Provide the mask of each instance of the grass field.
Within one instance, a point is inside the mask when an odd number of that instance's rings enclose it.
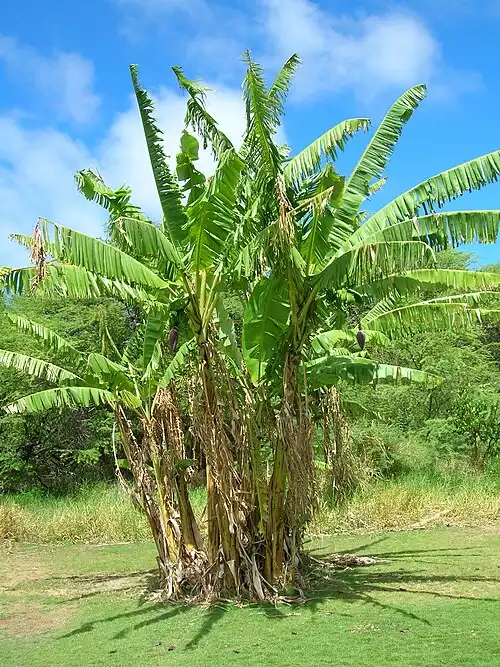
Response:
[[[396,479],[382,480],[355,494],[340,507],[330,507],[325,504],[310,527],[311,535],[377,531],[446,525],[484,525],[500,521],[500,477],[493,475],[460,474],[456,473],[428,474],[416,473]],[[57,496],[34,492],[0,495],[0,539],[31,543],[92,543],[148,540],[150,535],[146,520],[133,506],[116,484],[84,486],[75,493]],[[190,491],[195,513],[201,517],[205,503],[205,491],[201,488]]]
[[[316,552],[374,555],[386,561],[376,565],[337,570],[326,585],[302,605],[217,605],[210,608],[155,604],[140,598],[154,577],[154,551],[149,543],[97,546],[83,545],[11,546],[0,551],[0,665],[35,666],[220,665],[500,665],[500,529],[498,525],[481,528],[440,528],[431,530],[371,535],[340,536],[312,542],[309,547]]]

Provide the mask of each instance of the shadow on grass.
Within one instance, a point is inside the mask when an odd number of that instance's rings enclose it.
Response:
[[[434,562],[430,561],[418,561],[418,556],[434,557],[445,556],[455,557],[476,554],[463,554],[451,549],[410,550],[378,552],[376,557],[390,561],[376,564],[376,570],[370,565],[361,565],[337,569],[328,565],[328,558],[324,558],[324,565],[316,567],[310,574],[311,592],[307,600],[299,603],[290,602],[276,605],[268,603],[247,603],[246,607],[278,621],[295,614],[298,609],[338,616],[352,617],[350,613],[341,613],[322,609],[323,604],[332,598],[345,602],[372,605],[382,612],[393,612],[428,626],[433,625],[430,621],[418,615],[403,605],[410,605],[414,596],[427,596],[435,598],[470,600],[487,603],[498,602],[498,598],[473,596],[444,592],[438,589],[445,584],[499,583],[500,579],[491,577],[475,576],[442,575],[402,568],[396,569],[398,563],[410,559],[414,562]],[[62,639],[92,631],[98,626],[123,619],[132,622],[113,636],[114,640],[122,639],[131,633],[193,611],[193,605],[175,604],[155,604],[142,600],[135,610],[89,621],[58,638]],[[228,604],[214,604],[207,608],[199,607],[202,624],[185,646],[187,650],[195,648],[202,640],[234,605]],[[383,542],[385,538],[378,538],[354,550],[359,553]],[[401,597],[403,606],[392,601],[387,593],[396,594]],[[100,594],[106,591],[93,591],[74,599]],[[92,574],[78,579],[91,582]],[[152,573],[133,572],[133,577]],[[119,579],[121,575],[109,575],[110,580]],[[102,581],[105,575],[95,575],[95,579]],[[460,548],[461,553],[473,547]],[[68,602],[67,597],[62,603]]]
[[[155,591],[157,579],[157,570],[149,570],[147,571],[137,571],[114,574],[102,573],[93,573],[77,575],[52,576],[34,581],[38,587],[42,586],[42,592],[48,586],[60,586],[64,591],[65,595],[54,603],[62,605],[67,603],[98,596],[104,593],[122,593],[136,591],[138,595],[143,591]],[[7,589],[7,592],[25,591],[26,582],[22,582]],[[50,587],[47,594],[51,594]]]
[[[403,561],[407,560],[411,558],[412,562],[427,565],[435,565],[438,558],[441,565],[446,563],[442,560],[447,557],[453,560],[460,558],[480,557],[485,553],[477,553],[486,548],[481,546],[461,547],[460,553],[454,547],[433,549],[414,549],[395,551],[374,550],[373,547],[382,543],[388,539],[388,536],[382,536],[374,539],[366,543],[348,550],[339,551],[337,555],[357,555],[361,554],[374,556],[378,559],[389,560],[393,563],[397,563],[398,560]],[[318,547],[311,550],[310,553],[320,558],[327,557],[328,547]]]

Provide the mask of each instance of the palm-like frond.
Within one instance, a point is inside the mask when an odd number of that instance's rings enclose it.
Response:
[[[28,249],[31,255],[38,242],[34,235],[26,235],[15,233],[11,233],[9,238]],[[45,232],[42,237],[43,239],[43,250],[47,256],[56,257],[57,255],[57,247],[48,236]],[[39,218],[38,223],[42,230],[46,230],[49,223],[47,220]]]
[[[167,162],[167,158],[163,149],[162,132],[158,127],[153,115],[154,105],[146,90],[140,86],[138,78],[138,69],[137,65],[131,65],[130,69],[134,88],[141,118],[152,169],[164,217],[164,225],[168,232],[173,243],[179,245],[183,243],[186,235],[184,229],[186,218],[182,202],[182,194],[176,180],[172,174]]]
[[[497,239],[500,220],[500,210],[476,210],[472,211],[459,211],[435,213],[412,218],[388,225],[386,219],[371,219],[363,225],[343,244],[342,249],[346,249],[361,242],[388,241],[401,241],[413,239],[420,239],[437,249],[446,248],[450,243],[454,246],[464,243],[471,243],[475,241],[486,243],[494,243]]]
[[[152,310],[148,315],[144,332],[142,363],[142,368],[145,369],[150,362],[157,343],[161,338],[165,329],[166,319],[166,314],[163,310]]]
[[[232,270],[237,278],[245,277],[249,278],[255,275],[269,247],[271,239],[277,228],[274,222],[258,232],[252,235],[248,242],[242,244],[242,239],[237,239],[237,243],[229,247],[231,259],[230,265]]]
[[[334,329],[315,335],[311,341],[311,347],[313,352],[317,355],[325,356],[325,353],[330,353],[331,349],[337,348],[339,343],[343,343],[349,345],[355,341],[355,338],[352,332],[338,329]]]
[[[376,181],[371,185],[369,186],[368,190],[369,196],[371,196],[375,194],[383,188],[387,182],[387,178],[385,177]]]
[[[173,268],[179,265],[180,261],[180,256],[177,249],[163,232],[159,228],[154,225],[134,218],[122,217],[117,220],[116,224],[121,232],[128,247],[140,256],[142,260],[158,267],[163,267],[163,273],[172,274]]]
[[[500,149],[464,163],[434,176],[407,191],[390,202],[369,218],[357,233],[366,235],[378,230],[382,227],[397,223],[414,217],[421,209],[427,213],[464,194],[483,187],[498,180],[500,173]],[[495,233],[493,220],[487,218],[476,229],[483,230],[475,233],[481,233],[492,242],[497,237],[498,227]],[[466,238],[471,238],[470,230]],[[473,222],[471,217],[468,222]],[[481,219],[475,221],[481,223]]]
[[[420,241],[413,241],[403,242],[396,241],[392,242],[369,243],[356,246],[331,260],[322,271],[310,279],[317,289],[351,287],[370,281],[376,276],[381,278],[413,267],[417,267],[434,259],[434,254],[430,246]]]
[[[320,356],[331,355],[333,350],[338,350],[338,344],[343,343],[346,345],[357,345],[355,330],[350,330],[332,329],[318,334],[311,339],[311,348],[313,353]],[[363,329],[367,343],[373,343],[377,345],[384,346],[388,344],[389,340],[382,332],[375,330],[371,330]]]
[[[347,181],[343,202],[337,214],[338,220],[349,221],[355,217],[363,200],[370,194],[369,187],[375,179],[380,179],[397,142],[401,135],[403,126],[411,117],[414,111],[425,97],[426,89],[422,84],[409,89],[394,102],[379,126]]]
[[[98,308],[97,317],[99,325],[99,336],[101,343],[101,354],[109,356],[118,359],[122,357],[107,325],[105,309]]]
[[[393,293],[404,295],[434,288],[447,288],[465,290],[490,288],[500,286],[500,274],[489,272],[474,271],[451,269],[428,269],[424,268],[393,275],[379,280],[375,280],[355,288],[357,292],[381,298]]]
[[[226,135],[220,129],[216,121],[207,111],[205,107],[205,101],[206,93],[208,89],[196,81],[188,79],[184,74],[182,68],[175,65],[172,69],[179,83],[180,87],[187,92],[189,96],[185,120],[187,126],[191,126],[203,140],[205,149],[209,141],[215,157],[219,157],[224,151],[234,148],[233,145]]]
[[[165,354],[164,346],[162,344],[160,340],[157,340],[153,348],[149,361],[145,367],[143,366],[144,370],[141,379],[141,395],[146,396],[151,396],[155,390],[157,377],[157,373],[161,367],[164,360]]]
[[[260,280],[255,287],[247,305],[244,315],[242,349],[246,366],[252,380],[255,384],[259,383],[264,376],[267,365],[279,349],[280,344],[287,327],[290,314],[290,297],[287,283],[279,277],[273,277]]]
[[[250,155],[249,159],[260,178],[269,179],[274,185],[274,178],[281,168],[282,159],[274,138],[280,122],[279,111],[274,103],[270,100],[263,75],[262,67],[252,59],[248,51],[244,59],[247,64],[247,70],[243,85],[243,95],[246,107],[247,121],[247,129],[242,150],[243,155]]]
[[[11,322],[17,326],[20,330],[33,335],[39,338],[47,349],[74,362],[79,363],[83,360],[84,355],[68,341],[49,328],[37,322],[32,321],[27,318],[14,313],[8,312],[7,315]]]
[[[500,222],[500,210],[469,210],[465,211],[440,212],[418,217],[417,225],[424,230],[431,244],[436,244],[431,236],[436,235],[438,243],[440,234],[444,238],[442,245],[445,246],[445,241],[449,240],[454,245],[477,242],[484,243],[493,243],[497,241]]]
[[[191,242],[192,264],[198,271],[210,266],[220,257],[223,252],[230,233],[235,225],[235,205],[240,176],[244,163],[236,152],[232,149],[225,152],[220,159],[215,173],[207,190],[189,209],[189,224],[188,231]]]
[[[360,384],[395,381],[405,381],[432,384],[436,384],[440,381],[439,377],[417,369],[378,363],[372,360],[360,357],[346,356],[328,356],[306,363],[307,380],[311,388],[316,388],[334,386],[342,380]]]
[[[370,121],[366,118],[351,118],[343,121],[337,124],[314,141],[290,160],[286,166],[284,172],[287,182],[292,183],[298,186],[303,180],[319,170],[323,160],[329,158],[336,160],[338,152],[344,150],[346,142],[359,130],[367,131]]]
[[[74,230],[44,221],[43,228],[43,242],[47,241],[51,248],[51,254],[59,261],[83,267],[88,271],[110,279],[115,279],[155,290],[168,289],[168,284],[149,268],[134,258],[115,247],[100,240]],[[54,232],[54,240],[50,236],[50,231]]]
[[[206,184],[206,177],[196,168],[194,163],[199,159],[199,143],[196,137],[183,130],[180,143],[181,149],[176,158],[176,171],[178,180],[183,183],[182,192],[188,193],[187,202],[188,206],[198,199],[204,191]]]
[[[30,292],[33,280],[34,280],[37,274],[37,269],[32,266],[27,267],[17,268],[2,267],[2,275],[0,279],[0,285],[2,294],[26,294]]]
[[[8,368],[14,369],[33,377],[55,383],[66,383],[70,381],[81,380],[79,376],[61,367],[43,360],[22,354],[6,350],[0,350],[0,364]]]
[[[282,115],[284,102],[286,101],[291,83],[299,65],[301,64],[301,60],[297,54],[292,54],[284,64],[271,85],[268,92],[269,101],[275,108],[275,112],[278,117]]]
[[[236,335],[234,324],[227,311],[221,296],[217,298],[215,309],[216,315],[216,324],[219,330],[219,336],[224,350],[234,362],[239,370],[242,368],[242,357]]]
[[[305,261],[305,273],[307,274],[314,271],[317,264],[322,265],[326,256],[334,249],[340,245],[341,241],[352,234],[352,227],[335,220],[335,208],[340,203],[344,189],[344,179],[335,173],[332,167],[328,164],[322,171],[322,175],[311,196],[306,201],[311,203],[304,212],[300,220],[301,236],[301,243],[300,252]]]
[[[125,390],[129,392],[134,392],[134,384],[131,379],[127,376],[128,370],[126,367],[113,361],[101,354],[95,353],[88,354],[87,366],[89,374],[98,379],[100,385],[104,385],[107,390]]]
[[[44,412],[53,408],[67,408],[74,409],[82,407],[97,406],[105,405],[114,406],[117,402],[117,397],[111,392],[97,388],[84,386],[86,387],[59,387],[34,393],[24,397],[4,407],[5,412],[12,414],[35,413]]]
[[[489,300],[498,293],[483,291],[449,296],[398,306],[393,299],[387,298],[379,302],[361,320],[361,326],[381,331],[390,337],[405,332],[430,329],[437,330],[460,328],[467,327],[476,322],[487,321],[498,321],[500,317],[500,310],[479,307],[482,301]]]
[[[76,298],[90,299],[105,296],[119,298],[125,302],[147,307],[158,299],[157,295],[122,281],[109,279],[95,274],[82,267],[69,264],[52,263],[47,266],[47,275],[37,286],[37,290],[43,293],[61,295]],[[11,269],[4,277],[1,287],[2,291],[7,294],[30,294],[32,283],[37,274],[37,269],[33,267],[25,267],[18,269]]]
[[[81,266],[57,263],[49,266],[48,271],[50,279],[50,283],[56,287],[59,293],[75,298],[94,298],[102,296],[108,296],[118,298],[125,302],[139,305],[145,307],[154,302],[158,296],[137,286],[131,285],[123,280],[116,280],[97,275]],[[48,286],[49,280],[45,279],[41,284]]]
[[[172,380],[173,380],[178,376],[185,363],[187,362],[191,353],[196,347],[194,338],[180,346],[167,368],[159,386],[167,387]]]
[[[78,170],[75,175],[78,191],[85,196],[86,199],[97,203],[105,209],[115,218],[123,217],[134,218],[146,221],[147,219],[144,215],[139,207],[130,203],[131,189],[124,185],[115,190],[106,185],[100,174],[96,173],[91,169]]]

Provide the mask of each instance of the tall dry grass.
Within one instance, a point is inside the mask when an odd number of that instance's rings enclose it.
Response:
[[[416,473],[396,479],[379,481],[355,493],[344,503],[338,506],[323,503],[316,518],[309,528],[311,535],[320,535],[338,533],[367,532],[421,528],[443,525],[480,525],[500,522],[500,479],[492,475],[480,475],[465,472],[451,471],[450,472]]]
[[[427,527],[446,524],[463,525],[481,525],[500,521],[500,480],[493,475],[476,475],[454,472],[429,474],[417,473],[393,480],[377,481],[355,493],[340,506],[332,506],[324,502],[317,517],[309,528],[311,535],[324,535],[336,533],[369,532]],[[84,487],[77,493],[60,497],[33,492],[15,495],[0,496],[0,539],[29,543],[109,543],[150,540],[149,528],[142,514],[132,506],[127,496],[115,484]],[[202,520],[206,492],[200,488],[192,490],[192,501],[196,516]]]
[[[149,532],[147,524],[140,512],[132,506],[129,500],[117,486],[98,485],[94,487],[85,487],[75,494],[57,497],[34,492],[4,496],[0,501],[0,538],[31,543],[58,543],[62,542],[87,543],[134,541],[149,540]]]

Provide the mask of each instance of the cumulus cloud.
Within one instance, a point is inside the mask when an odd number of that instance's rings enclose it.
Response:
[[[295,101],[313,101],[340,92],[349,92],[365,100],[423,82],[431,84],[431,91],[437,91],[435,98],[446,99],[478,88],[481,76],[472,72],[457,71],[447,65],[440,42],[418,14],[391,2],[388,8],[370,12],[330,9],[334,3],[320,3],[316,0],[259,0],[236,3],[232,6],[206,0],[196,0],[196,12],[191,12],[192,5],[182,0],[111,0],[134,12],[134,36],[141,18],[160,17],[173,10],[184,10],[177,13],[178,21],[185,20],[192,37],[185,47],[184,58],[196,65],[203,62],[203,71],[225,81],[237,81],[239,76],[238,58],[247,47],[270,69],[275,71],[291,53],[297,52],[303,60],[303,65],[296,78],[294,86]],[[158,31],[171,30],[171,23],[156,21]]]
[[[61,118],[84,124],[93,118],[100,104],[100,98],[94,91],[94,71],[92,63],[77,53],[57,52],[52,56],[41,55],[34,48],[22,44],[13,37],[0,36],[0,59],[12,76],[35,89],[40,100],[58,112]]]
[[[110,186],[115,188],[124,183],[133,186],[134,200],[155,220],[161,215],[142,129],[135,101],[131,100],[130,108],[116,117],[105,137],[93,150],[62,132],[51,129],[31,129],[24,126],[20,120],[8,116],[0,117],[0,233],[0,265],[15,265],[26,261],[26,253],[7,239],[8,234],[14,232],[30,234],[39,215],[95,236],[101,236],[106,213],[96,205],[86,201],[76,190],[73,176],[76,170],[90,166],[96,166]],[[160,127],[164,130],[165,149],[174,168],[184,119],[186,98],[179,92],[164,88],[156,94],[156,114]],[[244,128],[244,110],[240,91],[222,87],[208,97],[208,109],[234,143],[239,146]],[[201,150],[198,168],[208,175],[213,171],[214,163],[209,150]]]
[[[30,234],[39,215],[95,235],[101,234],[103,216],[76,192],[73,177],[74,172],[91,161],[91,154],[85,146],[64,133],[51,129],[25,129],[18,120],[0,116],[0,200],[2,204],[0,211],[0,264],[12,266],[26,261],[26,255],[20,247],[8,240],[8,234],[13,232]]]
[[[297,96],[306,99],[351,89],[359,96],[372,97],[386,88],[400,88],[435,78],[443,64],[440,45],[422,21],[415,15],[400,11],[358,17],[346,16],[334,17],[309,0],[263,0],[264,11],[262,24],[271,46],[270,57],[284,59],[293,51],[299,52],[303,60],[303,66],[297,76],[295,91]]]
[[[232,32],[224,22],[219,9],[205,0],[199,0],[204,12],[212,13],[199,40],[191,40],[189,48],[201,48],[204,71],[220,82],[221,72],[214,69],[219,61],[224,69],[224,81],[232,80],[226,71],[241,39],[245,38],[257,57],[274,70],[295,50],[300,54],[304,62],[294,87],[296,99],[310,101],[340,92],[352,92],[366,99],[393,87],[397,93],[406,86],[425,81],[430,82],[443,98],[448,97],[452,81],[463,86],[471,82],[463,74],[447,69],[439,43],[422,21],[414,14],[392,8],[385,13],[335,16],[311,0],[257,0],[248,11],[248,22],[237,21]],[[128,109],[117,115],[105,135],[90,147],[58,129],[36,128],[9,114],[0,117],[0,264],[16,264],[22,255],[5,239],[10,231],[30,233],[38,215],[95,235],[101,234],[106,213],[76,193],[72,174],[78,169],[95,165],[113,188],[125,183],[132,186],[135,200],[152,218],[159,219],[160,211],[135,100],[131,99]],[[66,118],[83,122],[95,114],[99,101],[93,90],[93,65],[77,54],[60,53],[46,57],[12,39],[0,36],[0,61],[26,80]],[[185,97],[177,90],[162,88],[156,91],[156,116],[165,133],[165,148],[174,167],[185,110]],[[237,146],[244,129],[244,112],[240,89],[231,84],[220,86],[208,99],[208,108]],[[185,0],[112,0],[118,3],[151,12],[187,8]],[[202,151],[199,167],[204,173],[211,174],[213,163],[209,151]],[[231,36],[229,45],[219,38],[223,34]],[[203,22],[196,19],[199,31]],[[283,132],[278,141],[286,140]]]

